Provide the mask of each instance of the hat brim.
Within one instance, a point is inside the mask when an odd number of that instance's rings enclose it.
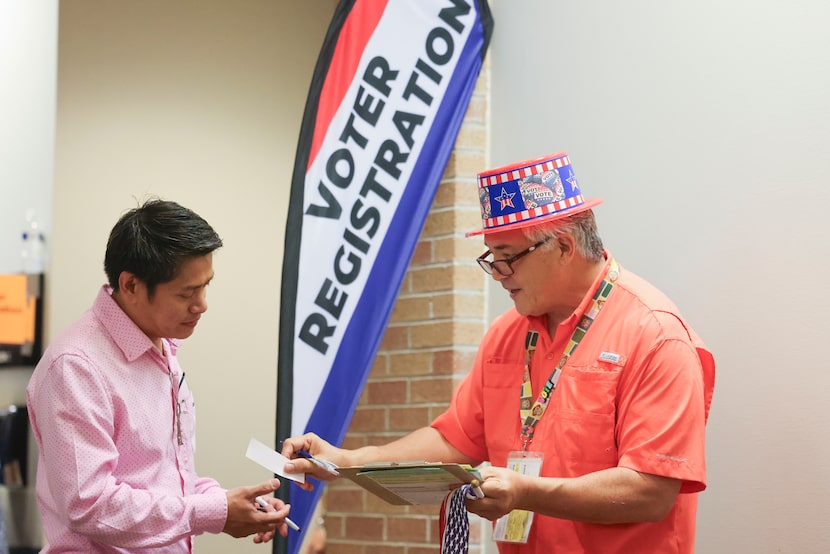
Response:
[[[464,237],[471,237],[481,235],[486,235],[530,227],[558,220],[590,209],[602,203],[604,199],[596,198],[586,200],[580,204],[557,212],[521,221],[514,222],[490,228],[467,232]]]

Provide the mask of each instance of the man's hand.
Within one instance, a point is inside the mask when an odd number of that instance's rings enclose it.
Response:
[[[287,527],[285,520],[291,508],[280,500],[268,496],[269,507],[261,510],[255,500],[257,496],[265,497],[270,494],[279,487],[280,483],[276,478],[259,485],[235,488],[227,492],[228,506],[228,513],[223,532],[237,538],[255,534],[254,543],[268,542],[273,536],[275,531],[279,531],[282,536],[287,536]]]
[[[480,488],[484,495],[484,499],[467,500],[467,508],[470,512],[492,521],[508,513],[516,508],[519,483],[521,477],[517,472],[503,468],[487,467],[480,470],[483,478]]]
[[[312,460],[299,455],[299,451],[303,451],[318,459],[331,463],[337,466],[349,465],[347,461],[348,451],[335,447],[314,433],[308,433],[300,437],[293,437],[283,440],[282,455],[292,460],[285,464],[284,469],[288,472],[304,473],[322,481],[329,481],[335,479],[338,475],[330,469],[326,469],[323,465]],[[313,490],[313,484],[306,479],[306,483],[296,483],[305,490]]]

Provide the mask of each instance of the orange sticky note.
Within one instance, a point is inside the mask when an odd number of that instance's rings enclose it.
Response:
[[[34,342],[35,338],[36,298],[34,294],[29,295],[27,288],[28,276],[24,274],[1,274],[0,279],[0,344],[9,344],[20,345]]]

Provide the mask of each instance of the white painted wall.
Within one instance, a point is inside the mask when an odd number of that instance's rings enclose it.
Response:
[[[47,232],[51,222],[51,202],[52,198],[57,49],[58,0],[5,0],[0,3],[0,220],[0,273],[21,272],[20,237],[26,210],[33,209]]]
[[[21,272],[21,235],[25,213],[33,209],[48,238],[51,224],[54,159],[58,8],[58,0],[0,0],[0,274]],[[5,551],[8,542],[14,547],[38,544],[39,523],[33,487],[12,491],[0,485],[0,550]],[[4,413],[12,404],[25,405],[25,389],[32,368],[3,366],[0,370],[0,412]],[[33,475],[35,448],[30,448],[29,476]]]
[[[32,208],[49,238],[51,226],[54,159],[58,8],[58,0],[0,0],[0,273],[21,272],[21,234],[26,211]],[[30,368],[0,368],[0,410],[11,404],[25,404],[24,389],[30,374]]]
[[[697,551],[706,554],[759,553],[817,553],[830,551],[830,510],[825,501],[830,493],[830,426],[826,411],[830,377],[824,352],[830,306],[823,281],[830,270],[827,207],[830,203],[830,71],[830,5],[822,0],[658,2],[567,2],[560,0],[495,1],[495,33],[492,45],[491,165],[496,166],[560,150],[568,151],[585,193],[606,199],[596,211],[602,237],[623,265],[667,291],[714,352],[719,370],[708,434],[708,489],[700,498]],[[507,304],[495,288],[492,295],[493,313]]]

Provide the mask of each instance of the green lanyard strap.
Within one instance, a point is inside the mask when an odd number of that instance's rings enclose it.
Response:
[[[532,398],[532,390],[530,376],[530,363],[536,348],[539,332],[529,329],[525,340],[526,356],[520,398],[520,416],[522,428],[521,435],[523,447],[523,451],[527,451],[528,445],[532,442],[535,427],[547,409],[550,398],[555,390],[564,367],[578,346],[607,300],[619,275],[619,266],[613,258],[608,269],[593,297],[593,302],[587,311],[580,319],[561,357],[535,402],[531,406]]]

